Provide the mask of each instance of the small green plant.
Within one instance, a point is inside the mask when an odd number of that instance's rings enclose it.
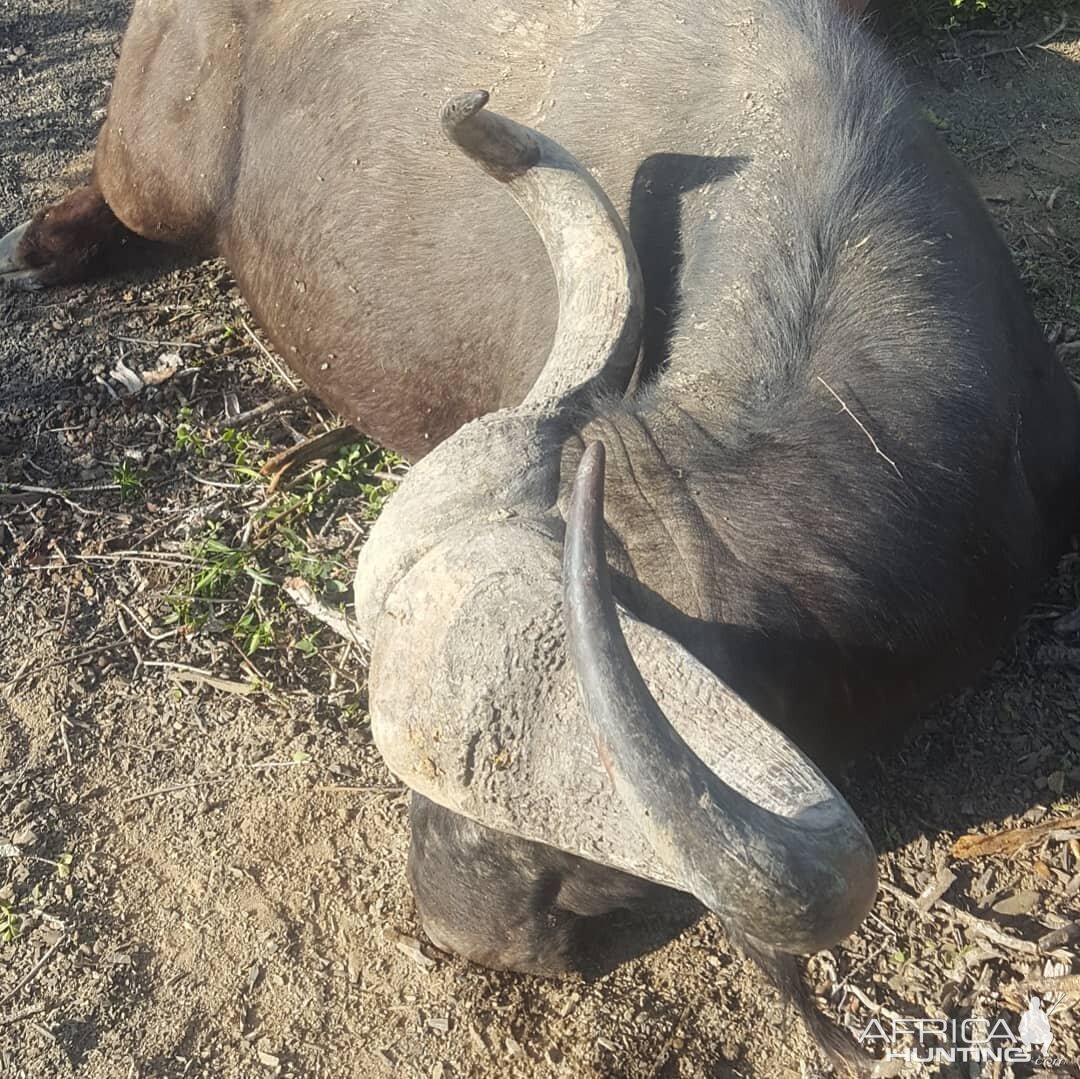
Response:
[[[58,879],[62,881],[68,880],[71,875],[74,858],[73,853],[64,853],[58,859],[56,865],[56,874]]]
[[[21,930],[21,919],[13,905],[6,901],[0,899],[0,943],[11,943],[18,937]]]
[[[212,601],[224,599],[240,584],[249,582],[247,602],[236,601],[242,612],[231,624],[227,623],[246,655],[251,655],[274,640],[273,620],[262,608],[259,597],[261,588],[275,585],[274,580],[263,571],[251,546],[233,546],[219,538],[220,526],[214,521],[207,525],[206,534],[188,547],[188,553],[199,564],[178,587],[165,596],[165,601],[172,609],[165,622],[193,630],[201,629],[208,621]]]
[[[347,590],[351,572],[342,553],[325,549],[315,533],[325,528],[324,522],[311,520],[346,496],[351,500],[350,511],[368,519],[374,518],[397,483],[390,471],[400,469],[401,459],[363,441],[344,447],[333,460],[304,472],[290,487],[267,500],[234,532],[227,532],[220,522],[209,522],[203,535],[187,545],[185,552],[193,563],[164,598],[171,610],[165,621],[188,632],[230,633],[237,647],[249,657],[275,643],[293,616],[293,608],[283,594],[275,594],[272,603],[265,592],[285,576],[298,576],[322,593]],[[224,464],[240,476],[265,482],[258,470],[258,442],[242,430],[227,427],[215,441],[214,450],[227,452]],[[203,453],[208,443],[193,426],[190,408],[182,411],[177,443]],[[318,630],[289,643],[297,655],[312,658],[320,652]]]
[[[248,607],[232,627],[233,632],[245,654],[249,656],[254,655],[258,650],[274,641],[274,626],[270,618],[256,604]]]
[[[132,467],[128,460],[124,458],[114,471],[113,480],[118,486],[121,501],[126,502],[135,500],[142,492],[145,475],[142,471]]]
[[[190,421],[193,417],[193,410],[186,406],[180,409],[180,422],[177,428],[174,443],[176,450],[182,450],[189,449],[198,456],[204,456],[206,452],[206,441]]]
[[[253,467],[250,458],[250,452],[255,443],[251,436],[242,431],[232,428],[228,428],[221,433],[221,441],[231,453],[233,460],[230,467],[234,472],[246,479],[262,480],[263,478],[257,468]]]
[[[317,631],[293,641],[293,647],[303,655],[309,658],[317,654],[319,650],[318,641],[319,631]]]

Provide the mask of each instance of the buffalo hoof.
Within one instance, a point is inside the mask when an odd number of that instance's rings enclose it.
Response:
[[[27,221],[13,229],[0,239],[0,282],[10,287],[31,290],[44,288],[39,269],[27,267],[19,251],[20,246],[32,223]]]

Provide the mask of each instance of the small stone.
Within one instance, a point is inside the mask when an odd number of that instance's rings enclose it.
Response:
[[[1017,916],[1029,914],[1038,906],[1041,897],[1037,891],[1021,891],[1012,894],[993,904],[992,908],[996,913],[1008,916]]]
[[[259,1051],[257,1055],[260,1063],[268,1068],[274,1069],[280,1067],[280,1060],[278,1056],[272,1053],[264,1051]]]
[[[38,841],[38,837],[33,828],[28,825],[20,828],[11,835],[11,842],[18,847],[26,847],[35,845]]]

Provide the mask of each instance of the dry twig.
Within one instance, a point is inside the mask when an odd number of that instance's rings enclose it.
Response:
[[[1008,829],[987,835],[978,834],[961,836],[953,845],[950,852],[953,857],[967,860],[994,855],[1006,855],[1013,854],[1058,831],[1065,831],[1080,827],[1080,815],[1050,820],[1038,825],[1021,828]]]
[[[121,804],[125,805],[154,798],[162,795],[224,782],[229,777],[223,776],[193,781],[185,783],[168,785],[125,798]]]
[[[306,390],[297,390],[287,394],[274,398],[248,410],[240,413],[228,420],[228,424],[233,427],[238,427],[292,404],[305,400],[308,394]]]
[[[280,362],[267,348],[244,319],[240,319],[240,324],[247,335],[285,382],[295,391],[299,391],[299,384],[289,373]]]
[[[5,1005],[23,989],[32,983],[52,958],[61,946],[69,938],[65,931],[46,951],[38,961],[20,981],[0,999],[0,1006]]]
[[[972,931],[1004,949],[1030,956],[1036,956],[1038,952],[1037,945],[1033,942],[1019,939],[1001,931],[996,925],[963,911],[942,899],[938,899],[931,909],[951,917]],[[913,910],[924,913],[919,906],[917,897],[911,895],[904,890],[888,882],[882,881],[880,887],[882,891],[896,898]]]
[[[1066,28],[1068,21],[1068,14],[1063,14],[1059,23],[1053,30],[1039,38],[1022,45],[1011,45],[990,50],[970,56],[957,56],[952,58],[951,62],[964,61],[976,61],[1016,52],[1022,53],[1025,49],[1041,48],[1045,46]]]
[[[267,491],[268,496],[275,491],[287,472],[299,465],[322,458],[327,458],[343,447],[359,440],[362,436],[350,426],[345,425],[309,438],[273,456],[264,462],[260,470],[261,474],[272,478]]]

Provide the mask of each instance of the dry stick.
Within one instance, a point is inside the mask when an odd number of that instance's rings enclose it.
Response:
[[[854,984],[847,984],[843,986],[844,991],[851,994],[873,1014],[880,1014],[893,1021],[901,1020],[901,1015],[884,1005],[874,1001],[867,994]]]
[[[125,611],[133,621],[137,627],[150,641],[155,643],[175,637],[183,631],[178,629],[158,634],[153,633],[130,608],[127,604],[117,599],[117,605]]]
[[[659,1076],[665,1068],[672,1052],[679,1030],[685,1023],[693,1007],[692,1003],[686,1006],[682,1012],[672,1025],[659,1051],[656,1055],[649,1073],[651,1077]]]
[[[1080,936],[1080,921],[1075,921],[1050,932],[1041,937],[1038,942],[1039,950],[1044,953],[1050,952],[1067,945]]]
[[[65,634],[69,620],[72,590],[71,584],[67,586],[65,606],[60,629],[57,636],[58,641],[62,640]]]
[[[68,719],[62,714],[58,717],[58,728],[67,763],[69,767],[73,767],[73,758],[67,732]]]
[[[13,484],[3,484],[11,491],[25,495],[54,497],[58,498],[77,512],[89,516],[105,516],[102,512],[88,509],[75,502],[59,490],[53,488]]]
[[[4,688],[11,689],[15,687],[34,661],[32,656],[28,656],[16,671],[12,678],[2,684]]]
[[[1065,29],[1068,23],[1068,14],[1063,14],[1060,23],[1049,33],[1038,39],[1023,45],[1012,45],[991,50],[971,56],[958,56],[953,58],[951,62],[964,61],[975,61],[1015,52],[1021,52],[1026,49],[1043,47]]]
[[[404,785],[361,785],[332,784],[328,785],[318,785],[312,788],[315,792],[326,793],[342,793],[346,792],[365,793],[404,793],[409,789]]]
[[[125,805],[166,794],[224,782],[228,777],[222,776],[215,778],[179,784],[169,785],[125,798],[121,804]]]
[[[298,390],[267,401],[251,409],[240,413],[227,422],[234,427],[241,426],[251,421],[290,405],[304,400],[307,396],[307,390]]]
[[[282,379],[295,391],[299,391],[299,385],[296,380],[292,378],[279,361],[267,348],[257,336],[245,320],[241,319],[240,324],[252,341],[276,370]]]
[[[1024,982],[1024,991],[1057,994],[1075,994],[1080,993],[1080,975],[1075,974],[1035,979]]]
[[[34,980],[60,947],[68,938],[67,932],[63,932],[50,948],[48,948],[41,958],[19,982],[0,999],[0,1006],[5,1005],[24,988]]]
[[[0,1017],[0,1027],[8,1026],[31,1018],[42,1013],[46,1010],[46,1005],[43,1001],[39,1001],[18,1012],[8,1016]]]
[[[205,346],[197,342],[169,341],[158,341],[149,339],[116,335],[111,335],[117,340],[127,343],[136,343],[155,347],[168,348],[180,348],[197,349]]]
[[[64,487],[62,491],[68,493],[95,493],[120,489],[120,484],[99,484],[70,487]],[[23,491],[33,493],[54,495],[58,497],[65,497],[61,491],[51,488],[21,485],[14,483],[2,483],[0,485],[10,490]]]
[[[1057,152],[1048,148],[1045,148],[1045,152],[1062,160],[1070,164],[1080,166],[1080,161]]]
[[[1016,938],[999,930],[996,926],[959,909],[940,898],[930,910],[935,909],[952,917],[971,930],[1005,949],[1033,957],[1038,955],[1037,945],[1033,942]],[[882,891],[893,896],[917,912],[924,913],[918,906],[917,898],[891,883],[883,881],[878,885]]]
[[[135,647],[132,638],[132,634],[125,620],[121,611],[117,610],[115,613],[116,620],[124,637],[126,643],[133,656],[135,663],[135,667],[130,678],[133,681],[138,678],[143,661],[141,655]]]
[[[310,587],[303,579],[296,577],[284,580],[282,590],[306,613],[317,619],[342,638],[358,646],[366,655],[368,646],[360,626],[346,615],[333,610],[319,600]]]
[[[202,684],[217,690],[243,696],[250,695],[258,690],[258,686],[253,683],[221,678],[195,668],[189,668],[183,665],[159,661],[144,661],[144,666],[165,668],[169,670],[168,676],[172,681]]]
[[[264,462],[260,470],[261,474],[272,478],[267,494],[273,493],[288,470],[298,465],[331,455],[343,447],[359,440],[361,435],[350,426],[345,425],[308,438],[301,442],[273,456]]]
[[[872,445],[874,452],[889,464],[899,478],[903,479],[902,474],[895,461],[883,452],[874,437],[866,427],[851,410],[835,390],[820,376],[816,376],[818,381],[824,386],[840,405],[843,412],[848,414]]]

